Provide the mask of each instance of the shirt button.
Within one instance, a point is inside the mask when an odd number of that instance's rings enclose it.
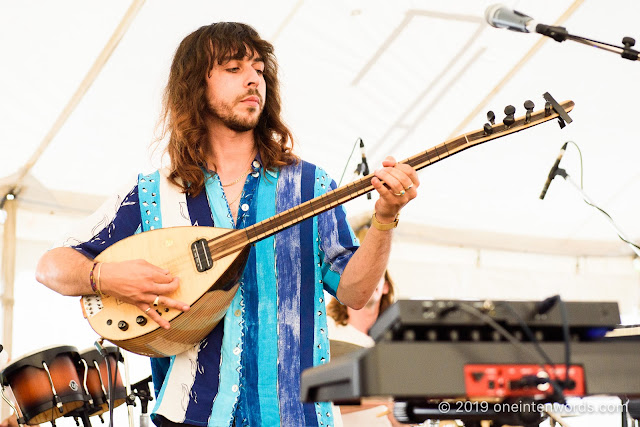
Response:
[[[232,392],[234,392],[234,393],[238,391],[239,388],[237,384],[236,386],[235,383],[231,388]]]
[[[242,211],[246,211],[244,212],[248,211],[249,207],[249,205],[245,203],[245,205],[244,203],[241,207]]]
[[[233,350],[234,355],[239,355],[241,353],[241,349],[237,347]]]
[[[239,309],[235,311],[234,314],[237,318],[238,317],[241,315],[241,310]]]
[[[256,160],[254,160],[252,164],[253,167],[255,168],[259,168],[260,166],[260,162],[259,162]]]

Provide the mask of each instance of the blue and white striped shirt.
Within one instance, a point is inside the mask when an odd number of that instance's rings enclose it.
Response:
[[[204,426],[235,426],[333,426],[334,421],[330,402],[300,403],[300,376],[303,369],[329,362],[329,347],[323,290],[335,296],[341,274],[357,247],[356,240],[347,222],[344,208],[338,207],[253,244],[236,294],[224,319],[206,338],[192,349],[171,358],[152,359],[152,370],[157,399],[152,417],[162,416],[175,422]],[[113,218],[107,213],[85,236],[93,236],[84,240],[76,236],[68,243],[91,258],[117,241],[138,232],[162,226],[198,225],[235,228],[222,188],[215,174],[207,180],[206,190],[195,198],[187,197],[168,181],[163,170],[149,176],[139,177],[154,190],[141,192],[139,184],[119,198]],[[305,162],[264,173],[258,158],[246,180],[235,227],[244,228],[334,189],[335,184],[322,169]],[[151,193],[157,198],[156,214],[148,215],[156,220],[146,221],[148,200]]]

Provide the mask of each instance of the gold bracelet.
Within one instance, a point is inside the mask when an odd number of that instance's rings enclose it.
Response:
[[[95,278],[97,290],[99,295],[102,296],[103,296],[101,289],[100,275],[102,263],[98,263],[96,275],[96,280]]]
[[[397,227],[399,219],[399,212],[396,216],[394,221],[390,223],[383,224],[378,221],[376,217],[376,213],[374,212],[373,216],[372,214],[371,224],[373,227],[379,230],[384,231],[390,230],[396,227]]]

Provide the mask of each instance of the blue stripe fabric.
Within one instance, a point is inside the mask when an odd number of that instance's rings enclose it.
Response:
[[[160,206],[159,185],[160,176],[158,171],[147,175],[139,174],[137,188],[141,221],[141,232],[145,232],[158,228],[162,228],[162,223]],[[155,392],[157,397],[155,406],[158,407],[163,400],[166,384],[163,387],[164,380],[170,373],[174,357],[167,358],[150,358],[152,377]]]
[[[230,426],[332,426],[331,403],[304,404],[300,402],[300,374],[306,368],[328,362],[329,352],[323,289],[336,294],[341,272],[356,248],[342,207],[307,220],[256,243],[252,248],[236,294],[222,322],[190,353],[152,361],[153,377],[158,394],[153,417],[164,415],[177,422],[209,427]],[[281,168],[279,172],[264,171],[257,160],[244,185],[235,228],[244,228],[322,194],[336,186],[323,170],[305,162]],[[140,183],[124,199],[111,224],[104,224],[91,241],[78,245],[78,250],[96,254],[116,241],[140,231],[172,225],[169,215],[162,219],[157,186],[159,174],[140,175]],[[207,173],[205,190],[195,198],[166,197],[165,200],[177,200],[181,214],[188,215],[192,225],[234,228],[233,219],[218,177]],[[162,190],[180,191],[163,183]]]
[[[160,176],[159,170],[147,175],[140,174],[138,180],[138,192],[139,198],[143,232],[156,229],[157,228],[162,228],[162,224],[160,206],[159,184]]]
[[[312,259],[314,259],[314,278],[316,285],[314,289],[314,313],[316,317],[314,324],[313,366],[317,366],[330,362],[330,352],[326,313],[326,307],[324,299],[324,289],[328,289],[330,293],[336,294],[340,276],[328,278],[325,272],[329,270],[329,265],[324,263],[324,254],[320,249],[320,238],[315,238],[312,245],[313,250]],[[332,407],[331,403],[327,402],[316,402],[315,407],[318,423],[322,426],[329,426],[334,425]],[[326,193],[328,189],[326,185],[322,185],[327,179],[327,175],[325,171],[316,166],[313,181],[314,186],[313,191],[313,197],[318,197]],[[318,217],[314,217],[313,222],[313,236],[320,236],[318,229]]]
[[[281,425],[288,426],[298,426],[305,425],[305,419],[302,404],[297,400],[290,397],[300,395],[299,384],[299,374],[301,369],[300,350],[300,290],[301,282],[300,259],[300,226],[294,226],[279,233],[275,236],[276,244],[276,265],[278,285],[278,355],[279,359],[278,368],[278,376],[280,380],[278,392],[280,401]],[[278,213],[301,203],[301,173],[302,163],[282,170],[278,183],[277,204]]]
[[[225,314],[223,332],[219,381],[219,391],[215,397],[212,407],[211,414],[207,426],[228,426],[233,422],[234,412],[240,392],[240,380],[242,341],[242,321],[244,314],[244,304],[243,297],[244,279],[241,279],[238,290]],[[205,173],[205,189],[212,212],[213,220],[218,227],[227,228],[234,228],[233,220],[230,214],[223,188],[217,176]],[[235,315],[236,312],[242,314],[239,316]],[[230,412],[229,408],[234,408]]]
[[[195,197],[186,196],[189,217],[193,226],[209,226],[211,227],[215,226],[212,215],[207,196],[206,191],[202,191]]]
[[[340,277],[352,254],[356,249],[358,245],[357,240],[346,219],[346,212],[342,205],[321,214],[317,217],[320,242],[320,250],[323,255],[322,267],[323,273],[323,283],[325,290],[335,297]],[[316,179],[316,190],[317,194],[322,194],[328,191],[337,188],[335,182],[328,176],[324,170],[318,168]]]
[[[207,419],[210,413],[214,397],[218,394],[219,388],[218,382],[219,372],[219,367],[221,362],[220,351],[222,345],[224,328],[224,322],[220,322],[206,338],[201,341],[199,345],[197,362],[194,367],[195,377],[189,391],[189,399],[185,414],[184,423],[202,426],[207,425],[201,421]]]
[[[202,421],[208,419],[213,401],[218,392],[218,383],[220,360],[220,350],[222,345],[224,326],[224,322],[220,322],[214,329],[199,345],[197,362],[194,367],[195,375],[189,394],[190,398],[185,412],[184,423],[203,426],[207,423]],[[187,207],[191,224],[195,226],[214,226],[211,210],[208,203],[206,191],[202,191],[195,197],[186,197]]]
[[[175,356],[172,356],[168,358],[157,358],[160,360],[155,360],[154,358],[150,358],[151,362],[152,374],[152,378],[154,382],[154,389],[156,381],[155,376],[158,375],[158,376],[163,375],[161,379],[163,383],[160,389],[159,394],[156,394],[156,403],[152,412],[151,418],[155,421],[156,418],[155,413],[158,409],[162,403],[168,382],[164,382],[164,379],[170,376]],[[166,366],[168,361],[168,367]]]
[[[277,392],[278,386],[277,366],[278,360],[278,349],[276,337],[278,333],[277,305],[278,293],[275,271],[275,238],[272,236],[255,243],[256,263],[256,293],[258,302],[255,313],[259,332],[257,343],[253,338],[250,342],[257,344],[257,353],[258,377],[254,379],[247,377],[245,382],[249,385],[252,380],[256,380],[258,398],[247,402],[254,402],[252,414],[256,414],[256,420],[251,419],[250,425],[263,425],[275,426],[280,425],[280,417]],[[276,186],[278,176],[270,176],[263,174],[259,183],[257,208],[256,223],[274,216],[276,212]]]
[[[246,387],[247,384],[257,384],[259,378],[258,365],[258,358],[250,356],[249,351],[243,351],[241,362],[240,394],[236,414],[236,424],[243,425],[262,425],[260,398],[257,387]],[[251,349],[251,352],[260,352],[259,331],[259,320],[257,315],[259,302],[257,289],[245,287],[243,297],[244,304],[243,345],[244,349]],[[256,251],[254,246],[250,252],[248,261],[242,279],[248,283],[255,283],[256,277]]]
[[[315,262],[303,262],[303,260],[314,260],[314,219],[307,219],[299,224],[300,232],[300,256],[297,261],[300,265],[301,273],[301,279],[299,295],[304,297],[300,297],[300,356],[301,370],[314,366],[315,327],[310,327],[317,324],[317,318],[322,316],[317,314],[314,299],[308,296],[315,295],[316,284],[315,273]],[[310,200],[314,197],[314,185],[316,167],[309,163],[302,163],[301,194],[300,204]],[[317,425],[316,411],[312,403],[303,403],[305,425]]]
[[[71,238],[71,247],[91,259],[97,257],[100,253],[113,244],[125,238],[138,233],[141,226],[141,214],[139,206],[138,189],[137,184],[122,200],[114,217],[110,222],[106,222],[106,217],[91,230],[91,239],[84,242],[78,242],[76,238]]]

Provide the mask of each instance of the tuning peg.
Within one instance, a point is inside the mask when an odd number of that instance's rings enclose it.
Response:
[[[511,126],[515,121],[514,115],[516,110],[514,106],[510,105],[509,105],[505,107],[504,112],[506,116],[503,120],[504,125],[507,127]]]
[[[524,108],[526,109],[525,119],[525,123],[527,124],[531,122],[531,115],[535,106],[535,105],[531,100],[527,100],[524,104]]]
[[[495,114],[493,111],[489,110],[487,113],[487,118],[492,126],[493,125],[495,124]]]
[[[489,123],[485,123],[484,128],[484,135],[491,135],[493,132],[493,128],[491,124]]]
[[[548,100],[545,104],[545,117],[551,115],[551,104]]]
[[[630,37],[624,37],[622,40],[622,42],[626,49],[629,49],[635,45],[635,39],[634,39]]]

